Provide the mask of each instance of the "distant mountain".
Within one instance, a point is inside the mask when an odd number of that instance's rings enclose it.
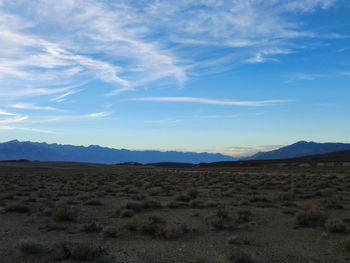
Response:
[[[310,155],[314,155],[323,154],[340,151],[350,150],[350,144],[342,143],[320,143],[312,142],[300,141],[294,144],[280,148],[276,150],[265,152],[261,152],[249,157],[243,159],[248,160],[262,160],[279,159],[283,159],[301,157]]]
[[[23,142],[15,140],[0,144],[0,160],[18,160],[20,159],[44,161],[69,161],[80,162],[103,163],[112,164],[129,162],[150,163],[168,162],[191,163],[197,164],[203,162],[230,161],[237,160],[230,156],[226,156],[221,154],[185,152],[168,151],[164,152],[160,151],[138,151],[122,149],[115,149],[91,145],[87,147],[80,146],[40,143],[27,141]]]
[[[283,159],[262,159],[248,160],[230,161],[207,163],[203,163],[199,164],[199,167],[217,167],[215,168],[224,167],[252,167],[265,166],[279,164],[284,164],[278,167],[282,167],[286,165],[291,165],[295,167],[299,165],[309,164],[309,165],[326,166],[331,163],[340,166],[344,166],[349,167],[350,161],[350,150],[346,150],[344,151],[340,151],[323,154],[313,155],[309,155],[302,157],[291,158]],[[308,167],[310,166],[303,166]]]

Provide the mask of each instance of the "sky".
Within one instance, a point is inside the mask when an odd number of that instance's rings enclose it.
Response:
[[[14,139],[77,145],[98,145],[115,148],[216,152],[234,156],[242,156],[273,149],[302,140],[322,142],[350,142],[350,1],[345,0],[101,0],[0,0],[0,142]]]

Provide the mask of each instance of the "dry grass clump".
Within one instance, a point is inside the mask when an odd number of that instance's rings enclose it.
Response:
[[[17,242],[14,247],[17,252],[22,255],[36,255],[45,252],[46,248],[46,246],[34,239],[22,239]]]
[[[154,187],[152,188],[148,188],[147,191],[148,195],[151,196],[155,196],[160,194],[161,190],[162,189],[158,187]]]
[[[195,255],[191,261],[193,263],[208,263],[210,262],[207,256],[200,255],[196,255],[196,257]]]
[[[162,233],[164,238],[168,240],[171,240],[176,239],[180,237],[184,234],[188,232],[189,230],[187,226],[183,224],[179,225],[169,224],[165,224],[162,229]]]
[[[102,206],[103,204],[102,202],[96,199],[92,199],[88,200],[85,204],[85,205],[94,206]]]
[[[107,238],[115,238],[118,234],[118,229],[112,226],[108,226],[104,228],[103,229],[101,233],[102,237]]]
[[[52,214],[53,219],[58,222],[70,221],[74,221],[77,219],[78,215],[78,211],[75,207],[67,205],[68,204],[60,204],[53,209]]]
[[[237,215],[236,222],[238,223],[244,223],[251,222],[252,220],[252,212],[249,210],[241,210],[240,212],[239,210]]]
[[[100,233],[102,231],[103,227],[98,223],[94,221],[83,225],[82,229],[84,232],[95,233]]]
[[[350,235],[348,235],[342,242],[343,245],[346,250],[350,252]]]
[[[230,236],[227,240],[227,243],[230,244],[243,245],[247,245],[251,244],[251,242],[248,238],[244,237],[240,237],[236,235],[234,235]]]
[[[132,210],[135,212],[139,212],[143,210],[144,209],[150,209],[159,208],[161,207],[161,203],[157,200],[150,198],[140,201],[130,201],[125,204],[122,206],[121,206],[119,210],[127,209]]]
[[[295,193],[294,189],[291,189],[287,191],[280,192],[277,197],[279,198],[277,199],[284,200],[293,200],[295,197]]]
[[[326,219],[326,215],[321,211],[320,207],[315,205],[310,205],[312,206],[306,206],[302,207],[300,211],[297,213],[296,218],[296,222],[298,225],[311,227],[323,225]]]
[[[194,199],[188,202],[188,206],[191,208],[204,208],[204,206],[205,206],[203,201],[199,199]]]
[[[4,210],[5,212],[22,213],[26,213],[30,211],[29,207],[26,205],[21,203],[17,203],[15,204],[11,204],[5,207]]]
[[[224,209],[219,209],[216,213],[209,215],[205,217],[205,223],[209,226],[214,230],[231,229],[233,228],[232,220],[229,216],[227,212],[228,211],[222,210]]]
[[[69,259],[81,261],[92,260],[96,259],[102,255],[106,254],[106,250],[93,244],[88,242],[70,241],[66,241],[60,242],[54,244],[51,249],[50,254],[53,260],[62,260]]]
[[[217,201],[213,200],[208,200],[204,202],[204,206],[207,207],[218,207],[219,205],[219,203]]]
[[[162,229],[163,229],[163,225],[166,224],[166,221],[162,218],[160,216],[154,215],[148,217],[148,221],[144,222],[142,226],[142,232],[147,235],[154,237],[161,237],[163,232]]]
[[[347,229],[345,224],[341,219],[335,218],[331,218],[327,220],[325,224],[325,227],[328,232],[339,233],[345,233]]]
[[[145,209],[150,209],[159,208],[161,207],[161,203],[157,200],[149,198],[150,199],[146,199],[142,201],[142,207]]]
[[[250,255],[246,253],[242,252],[235,252],[227,256],[227,259],[229,263],[257,263],[257,261]]]
[[[124,226],[127,230],[132,231],[136,231],[141,228],[143,224],[142,220],[138,217],[136,216],[134,216],[130,218],[126,221]]]
[[[118,210],[117,213],[121,218],[131,217],[134,216],[134,210],[130,209],[120,209],[122,210]]]

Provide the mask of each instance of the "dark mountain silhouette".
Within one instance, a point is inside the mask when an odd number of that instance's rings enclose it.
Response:
[[[327,153],[346,150],[350,150],[350,144],[342,143],[320,143],[312,142],[300,141],[294,144],[280,148],[276,150],[265,152],[261,152],[249,157],[243,159],[248,160],[262,160],[279,159],[283,159],[301,157],[311,155],[325,154]]]
[[[228,161],[208,163],[203,163],[199,164],[199,167],[246,167],[265,166],[277,164],[293,165],[294,166],[302,164],[318,165],[324,163],[331,163],[336,164],[342,166],[348,166],[350,163],[350,149],[345,151],[340,151],[323,154],[315,155],[311,155],[302,157],[283,159],[262,159],[248,160],[232,161]]]
[[[158,151],[137,151],[122,149],[115,149],[91,145],[87,147],[80,146],[40,143],[34,142],[22,142],[15,140],[3,143],[0,143],[0,160],[15,160],[24,159],[32,161],[34,160],[43,161],[64,161],[81,162],[102,163],[113,164],[129,162],[149,163],[168,162],[191,163],[226,161],[233,161],[237,159],[230,156],[226,156],[221,154],[185,152],[168,151],[164,152]]]

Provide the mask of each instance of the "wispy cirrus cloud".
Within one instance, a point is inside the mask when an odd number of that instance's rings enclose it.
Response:
[[[302,38],[315,38],[319,33],[306,30],[293,15],[300,13],[311,13],[318,9],[329,9],[338,1],[334,0],[296,0],[286,1],[278,0],[270,1],[252,0],[218,1],[198,0],[162,1],[155,0],[141,1],[73,0],[58,1],[52,0],[41,0],[27,1],[3,1],[0,7],[0,78],[9,96],[16,97],[20,93],[24,96],[36,96],[60,92],[52,86],[82,83],[86,78],[91,77],[110,84],[108,95],[114,95],[156,82],[171,80],[181,86],[194,74],[198,74],[198,65],[201,73],[213,71],[213,64],[216,71],[229,69],[232,63],[259,63],[275,60],[275,55],[292,53],[298,46],[294,44],[294,40]],[[223,47],[228,51],[224,54],[217,52]],[[30,87],[23,87],[23,83],[29,83]],[[32,92],[22,92],[30,89]]]
[[[283,103],[288,102],[287,100],[271,100],[249,101],[244,101],[225,99],[209,99],[205,98],[187,97],[144,97],[142,98],[137,98],[131,99],[129,100],[136,101],[149,101],[170,102],[189,102],[196,103],[211,104],[218,105],[239,106],[266,106]]]
[[[60,109],[49,106],[41,106],[33,104],[25,103],[15,103],[17,104],[12,104],[7,107],[9,107],[15,109],[34,110],[51,111],[65,111],[62,109]]]
[[[99,112],[95,113],[91,113],[79,115],[57,115],[44,117],[34,118],[30,120],[27,121],[30,123],[45,123],[63,121],[77,120],[90,119],[94,119],[107,117],[111,115],[113,113],[109,112]]]
[[[286,83],[290,83],[295,82],[300,80],[304,80],[309,81],[315,80],[319,78],[324,77],[325,76],[321,74],[317,74],[301,73],[297,73],[287,80]]]
[[[20,127],[4,126],[0,126],[0,130],[19,130],[32,132],[39,133],[53,134],[58,135],[56,134],[61,134],[61,133],[49,130],[41,129],[30,128]]]
[[[18,114],[9,112],[1,110],[0,110],[0,115],[12,116],[16,116]]]
[[[28,116],[20,116],[11,118],[4,119],[0,119],[0,124],[16,123],[21,122],[22,122],[28,119]]]

